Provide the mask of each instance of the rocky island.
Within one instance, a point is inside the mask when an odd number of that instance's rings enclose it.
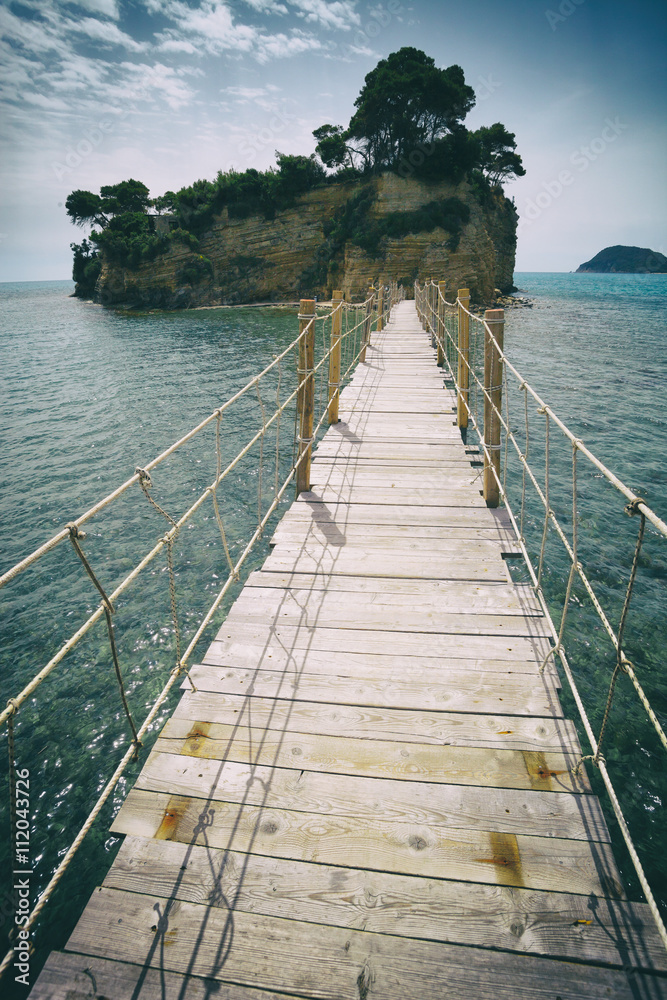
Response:
[[[575,273],[667,273],[667,258],[659,252],[644,248],[619,245],[605,248],[590,260],[580,265]]]
[[[330,297],[333,288],[342,289],[350,299],[363,299],[371,283],[393,279],[409,286],[414,280],[435,277],[445,281],[452,298],[459,287],[470,287],[472,302],[491,303],[497,294],[513,291],[517,212],[502,190],[502,181],[525,172],[512,134],[499,122],[470,133],[461,122],[476,101],[459,65],[440,70],[429,56],[413,48],[404,48],[383,60],[367,76],[348,127],[326,124],[314,130],[317,151],[309,156],[276,153],[276,167],[265,170],[230,171],[153,199],[145,185],[133,179],[101,188],[100,195],[81,190],[70,193],[65,206],[73,223],[93,228],[87,241],[73,245],[75,294],[112,306],[166,309]]]

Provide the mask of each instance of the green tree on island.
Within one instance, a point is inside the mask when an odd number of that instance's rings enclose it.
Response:
[[[475,103],[474,91],[465,81],[463,70],[457,64],[440,70],[432,58],[412,47],[405,47],[383,59],[366,77],[364,85],[355,102],[355,111],[346,130],[340,125],[325,124],[314,130],[317,154],[328,169],[353,168],[362,173],[378,173],[388,169],[403,175],[415,173],[431,179],[449,179],[456,182],[476,169],[493,184],[525,173],[520,156],[516,152],[515,138],[500,122],[471,133],[461,123]]]
[[[93,224],[105,228],[113,217],[128,212],[145,213],[150,204],[149,190],[143,183],[130,179],[114,185],[102,186],[99,195],[83,190],[74,191],[68,197],[65,204],[67,213],[75,225]]]

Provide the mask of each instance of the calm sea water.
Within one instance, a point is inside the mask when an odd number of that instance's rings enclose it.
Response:
[[[154,457],[263,368],[296,334],[295,312],[276,309],[221,310],[125,315],[72,299],[70,282],[2,284],[0,331],[0,572],[11,565]],[[507,312],[506,349],[518,368],[579,437],[634,490],[639,490],[662,517],[666,517],[667,393],[666,276],[517,274],[514,281],[534,306]],[[33,889],[35,896],[44,885],[122,752],[126,729],[109,660],[106,632],[100,625],[21,710],[17,730],[17,758],[31,773]],[[19,688],[96,605],[96,594],[70,548],[65,545],[0,593],[3,660],[0,705]],[[664,763],[655,740],[622,677],[606,752],[654,888],[667,905],[667,879],[660,811],[667,789]],[[118,603],[116,628],[132,708],[140,718],[173,664],[174,651],[164,559]],[[593,470],[580,468],[579,507],[583,556],[618,622],[637,524],[623,513],[623,502]],[[664,672],[664,590],[667,568],[665,544],[651,529],[648,534],[627,633],[627,646],[663,723],[667,720],[667,683]],[[109,590],[165,530],[165,523],[136,490],[91,524],[84,547]],[[111,818],[140,765],[129,773],[93,830],[38,935],[35,970],[47,949],[62,946],[91,891],[103,876],[119,843],[107,834]],[[189,636],[226,574],[216,522],[208,508],[175,545],[179,612],[184,633]],[[600,718],[613,661],[599,625],[578,589],[573,596],[569,637],[575,669],[596,721]],[[154,494],[170,511],[180,515],[215,472],[215,436],[209,432],[154,473]],[[256,450],[231,478],[222,505],[232,553],[238,554],[257,521],[258,491],[265,509],[273,490],[272,445],[265,448],[263,481],[258,483]],[[566,520],[570,509],[571,451],[554,440],[552,444],[552,504]],[[222,452],[231,457],[237,436],[262,424],[257,398],[244,402],[223,419]],[[550,538],[544,582],[558,620],[568,566]],[[523,517],[534,553],[539,545],[541,513],[528,496]],[[539,468],[543,457],[543,420],[532,409],[530,453]],[[523,397],[510,388],[511,424],[523,434]],[[513,501],[521,502],[515,461],[510,460],[508,482]],[[0,864],[8,871],[5,804],[0,838]],[[2,933],[9,928],[11,897],[0,898]],[[634,884],[623,849],[617,848],[624,875]],[[281,392],[295,380],[292,369],[282,372]],[[267,542],[253,555],[252,566],[262,564]],[[291,416],[286,414],[283,432],[291,440]],[[175,694],[156,723],[157,729],[177,698]],[[280,472],[289,457],[287,447],[280,456]]]

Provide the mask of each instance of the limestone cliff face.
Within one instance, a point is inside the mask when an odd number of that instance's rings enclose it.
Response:
[[[512,287],[516,241],[516,214],[512,205],[501,195],[494,195],[482,206],[465,181],[459,185],[428,183],[387,173],[369,182],[331,185],[303,194],[294,207],[281,211],[270,221],[259,215],[243,219],[229,218],[226,208],[202,237],[197,252],[176,241],[165,254],[132,270],[104,260],[96,288],[95,300],[110,305],[122,304],[146,308],[172,308],[292,300],[304,297],[329,298],[333,288],[342,288],[350,300],[364,299],[368,286],[380,278],[410,282],[431,277],[446,281],[448,294],[469,286],[474,302],[490,302],[496,288],[509,292]],[[462,227],[455,250],[450,233],[441,228],[395,238],[383,237],[372,255],[348,240],[340,245],[328,237],[331,221],[356,194],[369,186],[373,189],[366,217],[371,224],[395,213],[414,212],[434,201],[458,198],[469,208],[469,221]],[[201,255],[211,263],[192,276]]]

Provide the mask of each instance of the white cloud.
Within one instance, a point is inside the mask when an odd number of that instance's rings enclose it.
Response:
[[[65,57],[70,50],[66,42],[48,26],[40,22],[24,20],[17,17],[5,7],[0,7],[0,36],[19,44],[28,52],[38,53],[56,52]]]
[[[42,69],[42,64],[27,58],[18,52],[10,45],[5,42],[0,42],[0,54],[3,65],[2,81],[4,85],[10,84],[19,86],[32,85],[32,73],[37,65]]]
[[[232,15],[227,5],[219,0],[205,0],[199,8],[192,8],[177,0],[169,0],[162,10],[176,25],[175,29],[169,28],[159,37],[161,50],[184,51],[183,47],[176,50],[175,44],[182,47],[183,42],[188,43],[188,36],[194,36],[193,44],[212,55],[227,50],[235,50],[241,52],[251,52],[257,36],[257,30],[250,26],[234,24]]]
[[[73,54],[63,65],[56,70],[44,74],[43,78],[50,88],[59,91],[92,90],[94,91],[104,86],[108,71],[107,65],[99,61]]]
[[[322,49],[322,43],[315,37],[306,33],[296,31],[290,35],[282,33],[266,36],[262,36],[257,39],[256,59],[263,64],[274,58],[288,58],[309,51],[314,51]]]
[[[278,0],[243,0],[247,5],[258,12],[263,13],[268,13],[280,15],[285,15],[289,13],[288,8],[283,4],[276,1]]]
[[[238,86],[227,87],[224,92],[245,101],[255,99],[259,97],[263,97],[267,95],[269,89],[274,90],[279,89],[274,87],[260,88],[253,88]]]
[[[298,9],[307,21],[317,23],[328,28],[335,28],[341,30],[348,30],[353,26],[359,25],[361,19],[355,8],[355,4],[349,0],[335,0],[331,3],[326,0],[290,0],[292,6]]]
[[[194,96],[194,92],[182,78],[186,73],[158,63],[153,65],[124,62],[120,66],[126,73],[125,79],[111,90],[121,99],[142,100],[152,100],[159,94],[173,110],[177,110],[189,103]]]
[[[119,18],[119,10],[117,0],[70,0],[73,5],[84,9],[95,14],[100,14],[116,20]]]
[[[182,39],[174,38],[163,35],[160,36],[159,51],[166,53],[182,53],[190,55],[194,55],[199,54],[199,49],[192,42]]]
[[[78,21],[69,20],[64,23],[65,30],[69,32],[76,32],[84,35],[93,40],[121,46],[132,52],[144,52],[149,46],[145,43],[138,43],[130,36],[113,24],[92,18],[85,18]]]
[[[49,110],[62,111],[66,112],[70,110],[70,105],[60,98],[50,97],[37,93],[25,93],[24,100],[33,105]]]
[[[226,0],[204,0],[199,7],[193,8],[180,0],[147,0],[150,4],[172,20],[174,25],[157,36],[160,51],[217,55],[223,52],[253,55],[262,64],[276,58],[286,58],[306,52],[323,49],[322,42],[312,34],[296,28],[288,33],[266,34],[253,25],[236,23]],[[348,25],[343,16],[357,18],[349,0],[337,0],[332,5],[319,0],[297,0],[301,17],[331,26]],[[257,0],[264,10],[270,9],[263,0]]]

